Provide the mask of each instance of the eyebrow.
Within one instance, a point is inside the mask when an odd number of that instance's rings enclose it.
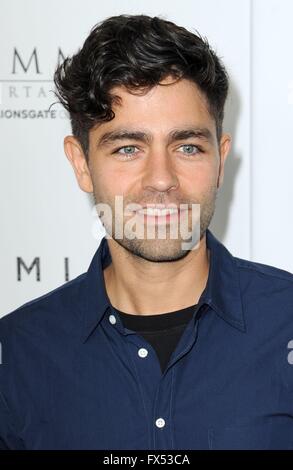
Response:
[[[104,133],[98,140],[97,147],[99,147],[119,141],[124,140],[134,140],[143,142],[148,144],[152,142],[153,136],[149,133],[139,130],[119,129],[118,129]],[[205,140],[212,144],[213,140],[213,136],[211,132],[208,128],[198,127],[190,127],[182,129],[174,129],[168,133],[167,138],[168,144],[180,140],[184,140],[192,138],[197,138]]]

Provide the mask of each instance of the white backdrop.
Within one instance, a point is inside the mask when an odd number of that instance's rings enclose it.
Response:
[[[226,109],[225,130],[233,135],[233,147],[226,163],[224,184],[218,197],[216,213],[210,228],[234,255],[293,271],[293,255],[292,251],[293,227],[291,205],[293,198],[293,159],[291,143],[293,119],[293,32],[292,28],[293,0],[183,0],[179,3],[166,0],[147,0],[139,2],[128,0],[101,2],[94,0],[0,0],[0,84],[1,190],[0,201],[1,224],[0,241],[0,317],[27,301],[51,290],[87,270],[100,238],[92,235],[96,225],[91,199],[79,189],[72,170],[63,152],[63,137],[70,132],[69,122],[60,105],[54,106],[48,114],[48,108],[54,101],[52,78],[60,50],[65,56],[77,51],[94,25],[109,16],[125,13],[159,15],[204,35],[225,63],[231,78],[232,86]],[[18,259],[23,263],[18,271]]]

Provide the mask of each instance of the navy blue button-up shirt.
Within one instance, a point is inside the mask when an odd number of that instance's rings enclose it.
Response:
[[[285,270],[234,257],[207,229],[207,245],[210,250],[210,269],[206,287],[199,301],[199,307],[187,325],[162,375],[156,353],[145,339],[136,332],[123,327],[121,320],[111,305],[104,286],[103,269],[111,260],[106,237],[101,242],[87,272],[47,294],[23,305],[0,320],[0,337],[3,361],[0,366],[0,448],[17,449],[143,449],[151,450],[204,449],[293,449],[293,275]]]

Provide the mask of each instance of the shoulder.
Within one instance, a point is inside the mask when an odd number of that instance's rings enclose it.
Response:
[[[286,282],[291,283],[293,288],[293,273],[275,266],[247,260],[242,258],[234,257],[234,259],[238,268],[242,273],[247,275],[261,278],[264,280],[272,282],[280,280]]]
[[[268,294],[276,292],[281,289],[284,295],[288,290],[288,294],[293,294],[293,273],[275,266],[256,262],[234,257],[239,274],[239,277],[244,286],[250,287],[251,290],[259,291],[266,290]]]
[[[251,312],[260,320],[262,316],[267,320],[271,317],[272,324],[276,326],[280,322],[287,325],[290,324],[292,330],[293,316],[293,274],[290,272],[275,266],[256,262],[234,257],[238,269],[240,289],[243,306],[246,312]]]
[[[52,323],[55,321],[63,322],[69,314],[73,315],[77,307],[77,303],[80,298],[80,293],[86,273],[83,273],[72,280],[67,282],[48,292],[21,305],[17,308],[3,315],[0,319],[0,335],[3,334],[12,328],[34,325],[35,327],[41,323],[46,324],[47,322]]]

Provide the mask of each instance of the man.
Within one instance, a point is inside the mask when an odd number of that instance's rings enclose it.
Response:
[[[65,137],[64,147],[81,189],[93,195],[106,232],[87,272],[46,295],[27,303],[0,320],[3,363],[0,368],[0,433],[2,449],[293,449],[293,362],[290,358],[290,342],[293,338],[293,276],[284,270],[234,257],[208,229],[214,212],[217,193],[223,182],[224,164],[230,148],[231,137],[221,131],[229,79],[224,67],[205,39],[159,17],[121,15],[109,18],[95,27],[78,53],[64,61],[54,74],[58,97],[70,114],[73,135]]]

